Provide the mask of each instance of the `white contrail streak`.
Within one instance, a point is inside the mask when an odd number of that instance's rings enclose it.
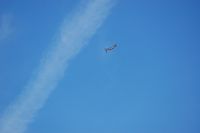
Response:
[[[58,35],[57,41],[53,44],[55,44],[42,60],[38,72],[32,80],[28,84],[25,89],[15,102],[7,109],[2,117],[0,125],[0,133],[24,133],[28,125],[33,119],[34,116],[41,107],[43,106],[49,95],[56,87],[56,85],[63,76],[70,59],[75,56],[86,43],[94,34],[108,15],[110,10],[112,6],[112,0],[90,0],[87,5],[81,8],[78,12],[74,13],[72,19],[68,22],[65,21]]]

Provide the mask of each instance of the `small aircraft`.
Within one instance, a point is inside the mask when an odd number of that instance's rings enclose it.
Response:
[[[117,44],[113,44],[111,47],[107,48],[104,49],[106,53],[109,51],[111,51],[117,47]]]

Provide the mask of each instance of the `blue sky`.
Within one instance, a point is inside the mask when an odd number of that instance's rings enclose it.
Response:
[[[70,60],[63,77],[59,79],[58,85],[55,88],[44,105],[36,114],[33,121],[28,126],[26,133],[42,133],[46,132],[51,133],[116,133],[131,133],[135,132],[140,133],[198,133],[200,130],[200,98],[200,82],[200,51],[200,25],[200,2],[196,0],[154,0],[150,1],[146,0],[118,0],[105,21],[76,56]],[[79,4],[87,5],[88,1],[60,0],[55,1],[39,0],[30,1],[20,0],[16,1],[12,0],[1,0],[0,5],[0,112],[1,119],[7,107],[13,103],[23,91],[28,82],[37,74],[38,68],[43,57],[54,43],[64,20],[70,23],[72,17],[78,9]],[[102,50],[114,42],[118,43],[119,47],[111,53],[107,54]],[[66,48],[66,53],[71,51]]]

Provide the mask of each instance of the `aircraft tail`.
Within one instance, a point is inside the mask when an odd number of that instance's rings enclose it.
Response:
[[[107,54],[107,49],[106,48],[104,49]]]

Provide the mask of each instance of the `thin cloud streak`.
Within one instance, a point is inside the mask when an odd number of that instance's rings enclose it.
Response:
[[[0,17],[0,41],[7,38],[12,32],[13,32],[11,23],[12,21],[12,16],[9,14],[2,14]]]
[[[73,16],[68,23],[66,19],[60,30],[59,34],[57,35],[57,39],[52,47],[46,55],[41,61],[41,63],[38,69],[38,72],[32,80],[28,84],[25,89],[15,102],[6,110],[1,120],[0,127],[0,133],[24,133],[28,125],[33,119],[36,114],[43,105],[49,96],[50,93],[55,89],[58,82],[63,76],[69,62],[86,44],[89,40],[92,37],[108,15],[113,4],[112,0],[90,0],[87,5],[82,8],[77,12],[75,12]]]

